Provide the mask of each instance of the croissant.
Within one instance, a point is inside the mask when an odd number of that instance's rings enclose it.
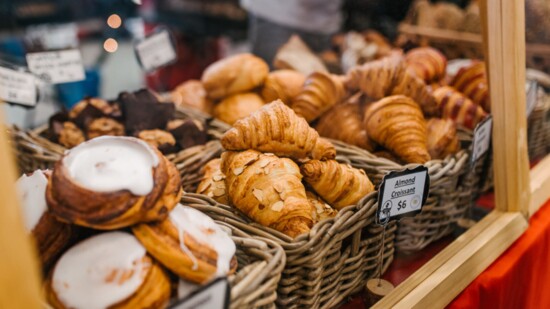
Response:
[[[428,143],[428,149],[432,159],[443,159],[448,155],[456,153],[460,149],[460,145],[456,131],[456,125],[452,120],[448,119],[431,118],[427,121]]]
[[[138,222],[163,220],[177,203],[182,195],[180,174],[173,164],[156,149],[150,146],[146,142],[130,137],[118,137],[104,136],[85,142],[74,148],[56,163],[46,191],[46,197],[49,208],[57,217],[67,222],[98,229],[115,229],[132,225]]]
[[[288,69],[300,72],[305,75],[308,75],[314,72],[329,72],[319,57],[317,57],[301,39],[299,36],[294,34],[290,38],[285,44],[280,47],[275,56],[273,62],[273,66],[278,69]]]
[[[243,118],[260,109],[264,104],[264,102],[260,96],[254,93],[245,93],[239,94],[232,95],[226,98],[216,105],[214,109],[213,116],[231,125],[232,125],[238,120]]]
[[[326,73],[314,72],[307,78],[301,92],[295,99],[292,104],[292,108],[298,116],[305,118],[307,122],[311,122],[316,119],[325,112],[344,98],[345,94],[343,83],[339,78]]]
[[[306,191],[306,196],[308,200],[312,206],[312,210],[313,214],[312,216],[315,222],[318,222],[326,219],[335,217],[339,212],[323,201],[319,196],[314,193],[310,191]]]
[[[221,171],[220,167],[221,159],[217,158],[208,162],[203,168],[203,177],[197,188],[197,193],[209,196],[218,202],[222,204],[228,205],[229,202],[226,190],[225,179],[225,175]]]
[[[466,68],[461,68],[455,76],[451,83],[452,86],[472,100],[475,104],[480,106],[487,112],[491,111],[485,67],[484,62],[477,62]]]
[[[428,83],[434,82],[443,79],[446,74],[446,69],[447,61],[444,55],[436,49],[429,47],[418,47],[420,48],[415,48],[407,52],[405,56],[407,67],[410,73]]]
[[[221,99],[232,94],[243,92],[247,92],[263,84],[269,72],[269,67],[262,59],[247,53],[236,55],[217,61],[206,68],[201,79],[203,86],[206,91],[209,98],[214,99]]]
[[[264,152],[269,152],[281,156],[297,159],[305,158],[311,156],[316,159],[330,159],[335,157],[336,153],[334,146],[329,142],[320,138],[317,132],[309,126],[305,119],[297,116],[294,111],[285,105],[279,100],[278,100],[264,106],[258,111],[245,118],[240,120],[234,124],[233,128],[227,131],[222,137],[221,142],[223,147],[227,150],[243,150],[252,149]]]
[[[356,169],[346,164],[341,164],[334,160],[323,161],[315,160],[311,160],[301,165],[300,169],[306,183],[312,187],[316,193],[331,205],[338,210],[350,205],[354,205],[363,197],[374,190],[374,186],[363,170]]]
[[[463,94],[452,87],[445,86],[434,90],[433,94],[440,109],[441,110],[442,118],[446,118],[451,119],[458,124],[470,129],[474,129],[478,123],[484,119],[488,114],[479,106],[475,104]]]
[[[430,160],[430,156],[427,149],[427,138],[426,123],[422,112],[416,103],[411,99],[405,96],[397,95],[385,98],[376,102],[369,106],[365,112],[364,122],[370,139],[390,150],[406,163],[418,163],[422,164]]]
[[[221,169],[226,176],[226,183],[231,203],[249,217],[260,224],[277,230],[291,237],[295,237],[309,231],[313,224],[312,207],[306,197],[305,189],[301,181],[302,177],[299,167],[291,160],[287,158],[279,158],[274,155],[263,154],[254,150],[249,150],[241,152],[223,152],[222,157]]]
[[[148,308],[165,308],[168,304],[171,292],[170,280],[168,276],[156,262],[147,255],[145,249],[134,236],[124,232],[115,231],[96,235],[81,242],[64,253],[55,266],[50,278],[45,285],[45,292],[47,300],[51,306],[57,309],[80,308],[98,308],[121,309]]]
[[[177,86],[170,94],[171,99],[176,106],[184,106],[194,108],[208,114],[212,114],[213,107],[213,100],[208,99],[206,91],[202,85],[201,81],[197,80],[189,80]]]
[[[327,112],[321,116],[315,128],[321,136],[342,141],[362,148],[372,152],[374,148],[373,142],[368,139],[367,133],[363,126],[359,102],[349,101],[344,103],[336,105]]]
[[[205,283],[215,276],[225,276],[234,272],[237,267],[237,261],[235,257],[236,246],[232,240],[211,218],[192,208],[178,204],[170,213],[168,219],[160,222],[136,225],[132,229],[135,235],[148,251],[152,255],[161,263],[180,277],[196,283]]]
[[[265,81],[261,94],[262,97],[265,102],[270,102],[279,99],[289,106],[294,98],[299,94],[306,79],[304,75],[299,72],[291,70],[277,70],[270,73]]]
[[[415,102],[419,105],[422,110],[424,114],[434,116],[439,115],[439,110],[437,105],[432,94],[428,89],[425,83],[421,79],[414,76],[408,71],[404,70],[401,76],[397,80],[396,84],[391,93],[391,95],[404,95],[411,98]]]

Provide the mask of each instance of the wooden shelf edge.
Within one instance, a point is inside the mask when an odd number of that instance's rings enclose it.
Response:
[[[530,172],[530,186],[531,198],[529,206],[529,216],[534,215],[545,202],[550,199],[550,155],[547,155],[544,159],[535,166]]]

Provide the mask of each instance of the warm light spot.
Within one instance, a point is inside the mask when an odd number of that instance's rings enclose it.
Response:
[[[122,21],[119,15],[115,14],[113,14],[109,16],[107,20],[107,23],[111,28],[116,29],[120,27],[122,23]]]
[[[103,46],[106,51],[111,53],[115,52],[118,48],[118,42],[114,39],[112,38],[108,38],[107,41],[106,39]]]

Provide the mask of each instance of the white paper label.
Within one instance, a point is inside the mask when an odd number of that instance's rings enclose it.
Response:
[[[194,294],[171,307],[173,309],[217,309],[228,308],[229,302],[229,288],[228,281],[224,278],[219,278],[206,286],[202,289]]]
[[[0,67],[0,98],[5,101],[11,103],[15,103],[28,106],[36,106],[37,92],[35,82],[35,78],[32,74],[24,72],[20,72],[9,69],[8,68]]]
[[[528,118],[532,112],[534,110],[538,100],[538,83],[535,81],[530,81],[530,82],[526,84],[527,89],[526,98],[526,117]]]
[[[488,116],[487,118],[477,125],[474,131],[473,142],[472,158],[472,162],[477,161],[481,156],[487,152],[490,146],[491,139],[492,123],[492,116]]]
[[[382,224],[390,220],[408,216],[412,216],[417,213],[421,212],[421,209],[427,198],[429,189],[429,179],[428,170],[425,166],[420,166],[410,170],[406,170],[398,172],[391,172],[385,176],[379,190],[379,205],[377,213],[378,222]]]
[[[151,71],[160,67],[168,64],[176,60],[176,52],[169,35],[168,31],[164,30],[154,34],[137,43],[136,48],[137,55],[138,55],[140,64],[145,71]]]
[[[80,51],[76,49],[67,50],[47,52],[31,53],[26,55],[29,70],[47,82],[54,84],[73,82],[85,79],[85,74],[82,62]]]

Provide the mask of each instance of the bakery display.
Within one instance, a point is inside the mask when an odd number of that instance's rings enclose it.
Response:
[[[300,116],[306,119],[306,121],[311,122],[317,118],[336,104],[341,102],[344,98],[346,94],[342,78],[334,75],[319,72],[315,72],[308,76],[300,92],[292,102],[292,108],[298,116]]]

